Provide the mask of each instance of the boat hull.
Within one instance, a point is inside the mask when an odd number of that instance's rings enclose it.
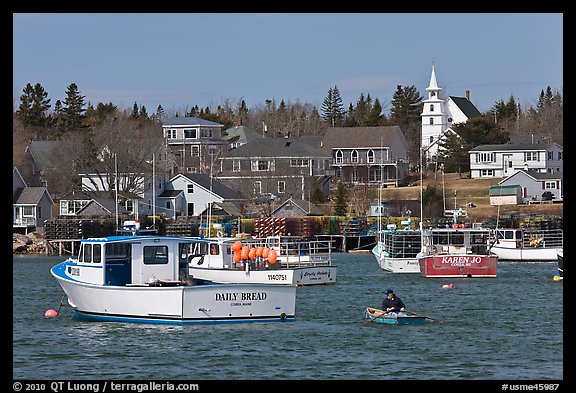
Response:
[[[418,259],[421,276],[430,277],[449,278],[454,277],[497,277],[497,257],[492,255],[481,255],[467,254],[465,255],[446,255],[422,256]]]
[[[337,266],[331,266],[319,267],[286,268],[265,270],[250,270],[211,268],[189,267],[189,274],[193,277],[212,281],[220,283],[252,283],[275,284],[288,284],[300,286],[319,285],[333,284],[336,282],[337,270]]]
[[[426,321],[426,317],[416,316],[412,315],[402,316],[379,316],[384,312],[381,310],[368,308],[365,312],[365,318],[373,323],[377,323],[395,325],[405,325],[424,324]]]
[[[558,271],[558,275],[563,278],[563,249],[559,249],[557,252],[557,257]]]
[[[51,272],[63,289],[76,316],[90,319],[112,321],[181,324],[200,323],[273,321],[288,321],[295,319],[296,286],[290,285],[246,284],[218,284],[162,286],[112,286],[84,283],[68,278],[64,272],[66,264],[62,263],[52,268]]]
[[[501,247],[495,244],[491,249],[491,253],[492,253],[498,256],[499,260],[504,261],[527,261],[542,262],[546,261],[553,262],[557,259],[557,248],[541,248],[525,247],[517,248]]]

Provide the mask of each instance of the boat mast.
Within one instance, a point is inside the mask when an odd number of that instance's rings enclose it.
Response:
[[[119,228],[118,206],[118,176],[117,159],[117,155],[115,152],[115,218],[116,230],[120,229]]]
[[[420,185],[420,221],[419,225],[420,233],[420,238],[421,252],[425,251],[424,250],[424,244],[423,221],[423,146],[421,146],[420,149]]]
[[[155,228],[156,207],[155,192],[155,155],[153,152],[152,163],[152,199],[153,217],[152,215],[153,221],[153,228]]]

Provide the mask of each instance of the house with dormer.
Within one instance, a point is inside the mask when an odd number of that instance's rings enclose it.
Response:
[[[330,166],[334,173],[334,181],[340,180],[349,185],[362,185],[377,186],[383,183],[396,186],[405,184],[408,174],[408,150],[406,141],[399,126],[379,126],[377,127],[329,127],[321,141],[322,149],[330,158]]]
[[[33,231],[44,233],[44,221],[52,218],[52,207],[54,203],[46,187],[28,187],[22,176],[17,168],[13,166],[13,231],[27,233]]]

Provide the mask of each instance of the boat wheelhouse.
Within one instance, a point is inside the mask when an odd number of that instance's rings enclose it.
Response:
[[[557,260],[557,250],[563,247],[563,229],[549,229],[545,230],[541,229],[511,228],[495,228],[495,243],[490,252],[495,254],[503,261],[527,261],[540,262],[544,261],[553,262]]]
[[[497,277],[497,263],[498,257],[490,253],[490,230],[481,228],[459,228],[464,224],[455,224],[456,228],[431,228],[424,231],[423,246],[422,251],[418,256],[420,272],[424,277]]]
[[[306,241],[293,238],[281,242],[280,238],[264,239],[208,238],[205,242],[196,244],[192,250],[189,266],[189,273],[192,277],[210,280],[216,282],[286,284],[291,284],[300,286],[311,285],[332,284],[336,283],[337,267],[331,264],[330,241]],[[240,244],[245,250],[244,257],[239,256],[235,258],[234,246]],[[270,258],[265,250],[274,251],[274,261]],[[250,249],[254,250],[254,254],[250,256]]]
[[[386,229],[379,233],[377,244],[372,251],[376,258],[381,269],[394,273],[420,273],[417,255],[421,250],[421,233],[419,230],[405,229],[400,230],[392,229]]]
[[[143,236],[132,235],[85,239],[81,241],[78,257],[65,260],[52,268],[51,272],[63,289],[76,316],[95,320],[184,324],[193,323],[275,321],[294,320],[295,314],[296,285],[274,285],[257,283],[223,284],[193,278],[188,275],[188,266],[194,246],[208,242],[200,239],[177,237]]]

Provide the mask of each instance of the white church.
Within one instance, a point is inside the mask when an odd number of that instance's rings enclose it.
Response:
[[[454,131],[450,128],[454,124],[466,122],[470,118],[482,115],[470,100],[470,95],[469,90],[466,90],[466,97],[461,97],[449,96],[445,100],[441,95],[442,88],[438,87],[434,64],[433,66],[429,85],[426,89],[428,93],[428,98],[422,101],[423,105],[422,120],[421,145],[426,155],[427,161],[436,157],[438,150],[438,143],[441,138],[448,133]]]

